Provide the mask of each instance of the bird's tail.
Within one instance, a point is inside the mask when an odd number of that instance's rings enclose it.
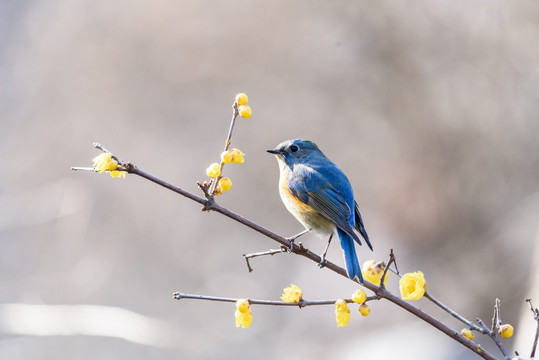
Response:
[[[352,237],[344,231],[337,229],[338,234],[344,254],[344,258],[346,266],[348,276],[352,279],[357,277],[360,283],[363,284],[363,279],[359,263],[355,249],[354,241]]]

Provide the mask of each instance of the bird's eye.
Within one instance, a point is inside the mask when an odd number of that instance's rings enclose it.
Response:
[[[291,145],[290,148],[291,151],[294,152],[298,151],[299,149],[299,147],[295,145]]]

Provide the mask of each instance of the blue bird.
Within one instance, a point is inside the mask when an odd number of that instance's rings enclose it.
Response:
[[[354,241],[361,245],[360,239],[353,229],[360,233],[370,249],[372,248],[361,217],[357,203],[354,199],[353,191],[349,181],[344,173],[320,151],[316,144],[307,140],[296,139],[284,141],[273,149],[266,151],[276,156],[280,169],[279,191],[282,201],[286,207],[307,230],[289,238],[293,246],[293,241],[300,236],[312,230],[321,236],[329,236],[328,243],[323,254],[319,266],[323,267],[325,263],[325,257],[333,235],[337,233],[342,247],[348,276],[352,279],[358,278],[359,282],[364,283],[355,249]]]

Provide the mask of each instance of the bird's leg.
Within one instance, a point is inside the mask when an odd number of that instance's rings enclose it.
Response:
[[[334,234],[331,234],[328,241],[327,245],[321,257],[321,260],[319,264],[317,265],[321,268],[325,267],[326,263],[327,262],[325,258],[331,242],[332,238]]]
[[[290,253],[292,252],[294,247],[294,243],[295,239],[296,239],[301,236],[311,231],[311,229],[305,229],[305,230],[291,237],[287,238],[286,238],[289,242],[290,240],[290,247],[288,252]]]

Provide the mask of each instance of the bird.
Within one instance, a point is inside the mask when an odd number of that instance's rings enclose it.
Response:
[[[279,189],[280,197],[288,211],[304,226],[305,230],[289,238],[292,250],[295,239],[313,230],[321,237],[329,236],[328,243],[321,257],[320,267],[324,266],[326,262],[325,257],[333,236],[337,234],[342,248],[347,272],[350,279],[357,279],[363,285],[363,279],[355,248],[354,241],[362,245],[360,238],[354,231],[358,232],[372,251],[372,246],[361,216],[358,205],[354,198],[353,189],[346,175],[330,160],[326,157],[314,142],[301,139],[285,140],[273,149],[265,150],[276,156],[280,168]]]

